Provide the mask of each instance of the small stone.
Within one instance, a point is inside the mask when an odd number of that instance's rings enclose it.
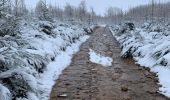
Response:
[[[146,70],[150,72],[150,68],[146,67],[145,68]]]
[[[148,93],[153,94],[157,92],[156,88],[152,88],[154,89],[147,90]]]
[[[145,76],[150,79],[154,79],[154,77],[153,77],[149,75],[150,76]]]
[[[68,95],[66,94],[62,94],[58,95],[58,97],[66,98]]]
[[[150,72],[146,71],[144,72],[145,76],[149,76],[150,74]]]
[[[142,70],[142,68],[138,68],[138,70]]]
[[[82,73],[85,74],[89,74],[86,72]]]
[[[125,97],[124,100],[131,100],[131,98],[129,97]]]
[[[128,91],[128,87],[126,86],[122,86],[121,89],[121,91],[127,92]]]
[[[97,71],[97,69],[90,69],[93,71]]]
[[[159,79],[157,78],[155,78],[155,82],[158,83],[159,81]]]
[[[108,35],[104,34],[102,35],[105,37]]]
[[[110,55],[112,55],[112,52],[110,51],[107,53]]]
[[[65,83],[66,86],[70,85],[70,83]]]
[[[77,87],[78,90],[82,90],[82,88],[81,87]]]

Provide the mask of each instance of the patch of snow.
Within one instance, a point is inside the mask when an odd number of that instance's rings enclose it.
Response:
[[[11,94],[9,90],[7,88],[0,84],[0,100],[11,100]]]
[[[4,51],[9,48],[7,47],[2,47],[4,48],[0,48],[0,52]]]
[[[163,87],[160,87],[161,94],[162,93],[168,97],[170,97],[169,94],[170,96],[170,80],[168,76],[170,75],[170,69],[168,68],[163,67],[165,66],[155,66],[155,67],[151,69],[151,71],[156,72],[158,76],[159,80],[159,84],[163,85],[161,86]]]
[[[107,37],[107,34],[103,34],[104,37]]]
[[[112,58],[103,56],[99,54],[98,54],[94,51],[92,49],[88,49],[91,51],[89,53],[90,57],[90,61],[97,64],[100,64],[107,67],[107,66],[111,66],[112,64],[112,60],[113,62]]]
[[[98,26],[102,27],[106,27],[108,25],[104,24],[102,26],[102,24]]]

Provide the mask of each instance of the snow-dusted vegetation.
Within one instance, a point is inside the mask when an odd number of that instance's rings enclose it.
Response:
[[[83,28],[77,25],[65,24],[57,22],[52,23],[44,21],[39,21],[38,23],[32,22],[29,23],[25,21],[20,22],[22,23],[20,27],[21,29],[21,33],[14,37],[13,36],[5,35],[4,37],[0,37],[0,61],[1,63],[0,68],[1,66],[0,75],[0,87],[1,93],[2,93],[0,98],[4,98],[0,100],[9,100],[8,98],[14,97],[16,98],[25,97],[23,98],[28,98],[28,100],[34,100],[30,98],[41,96],[43,93],[45,89],[40,90],[41,85],[46,85],[48,84],[43,84],[42,77],[47,77],[42,74],[47,73],[50,62],[55,62],[57,57],[64,54],[63,52],[73,52],[68,55],[69,56],[70,56],[75,53],[75,51],[82,42],[86,40],[82,38],[82,37],[86,35],[86,33]],[[68,59],[59,57],[61,58],[60,62],[56,62],[52,67],[55,72],[56,67],[60,67],[57,69],[61,69],[61,66],[64,68],[62,65],[57,65],[62,63],[63,59]],[[55,78],[51,78],[54,80],[52,80],[48,77],[49,78],[46,83],[55,80]],[[50,77],[53,77],[53,76],[58,73],[52,73]],[[65,68],[67,64],[68,65],[67,61],[64,63],[66,63]],[[66,50],[69,49],[70,47],[70,51]],[[48,31],[47,33],[45,32]]]
[[[170,24],[161,24],[160,22],[148,23],[150,22],[146,23],[145,23],[139,27],[134,27],[136,26],[132,23],[128,23],[121,25],[113,27],[111,29],[113,33],[113,34],[119,42],[122,49],[122,51],[121,56],[125,58],[129,57],[133,57],[137,63],[143,66],[151,68],[151,71],[157,73],[159,80],[159,84],[161,84],[160,91],[163,94],[169,97],[170,97],[170,81],[168,76],[170,73],[170,29]]]
[[[70,12],[71,6],[67,4],[67,10],[65,11],[59,8],[52,6],[48,6],[44,0],[39,1],[36,6],[35,11],[31,11],[27,9],[24,0],[0,0],[0,62],[0,100],[48,100],[54,82],[62,71],[64,69],[69,65],[71,61],[72,55],[78,51],[81,43],[85,42],[88,37],[87,34],[91,33],[93,29],[88,28],[87,24],[74,19],[73,14],[69,15],[67,14]],[[81,16],[77,17],[79,19],[84,22],[87,11],[84,7],[85,3],[82,2],[80,11],[74,13],[81,13]]]

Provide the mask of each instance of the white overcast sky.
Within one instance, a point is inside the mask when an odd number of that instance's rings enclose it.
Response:
[[[125,11],[129,9],[130,7],[134,7],[134,6],[146,4],[151,2],[151,0],[85,0],[87,4],[87,7],[88,9],[92,7],[94,8],[95,12],[97,12],[97,14],[99,14],[103,15],[107,8],[111,6],[116,7],[122,8]],[[47,2],[48,3],[52,3],[50,4],[56,5],[62,7],[64,7],[66,3],[70,3],[72,5],[76,6],[82,1],[80,0],[46,0]],[[29,8],[34,8],[36,4],[39,1],[37,0],[25,0],[26,3]],[[166,2],[170,1],[170,0],[155,0],[158,1],[162,2]]]

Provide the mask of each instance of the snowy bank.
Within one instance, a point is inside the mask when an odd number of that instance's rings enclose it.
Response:
[[[0,93],[1,91],[0,99],[5,100],[10,100],[14,99],[19,100],[47,100],[51,89],[55,79],[56,79],[63,69],[69,65],[71,57],[78,49],[81,43],[83,43],[87,38],[86,33],[83,28],[85,26],[79,26],[79,24],[75,24],[56,22],[52,23],[47,21],[31,21],[29,22],[24,20],[20,22],[20,34],[13,36],[8,36],[0,37]]]
[[[42,74],[41,75],[40,79],[37,80],[42,84],[39,85],[39,89],[44,92],[44,93],[39,96],[40,100],[48,100],[49,98],[50,93],[52,89],[52,87],[55,83],[55,81],[66,67],[71,63],[71,58],[72,60],[73,54],[74,54],[79,51],[79,48],[81,44],[87,40],[89,36],[84,36],[86,37],[82,37],[81,36],[80,41],[76,41],[76,43],[71,45],[70,47],[67,47],[65,52],[61,52],[60,55],[58,55],[55,59],[55,61],[48,64],[47,66],[47,70]]]
[[[157,73],[159,80],[159,84],[163,86],[158,89],[161,91],[157,91],[163,94],[168,97],[170,97],[170,80],[168,76],[170,75],[170,31],[168,27],[170,26],[169,24],[151,23],[146,23],[141,26],[142,27],[136,28],[133,25],[133,29],[130,29],[128,25],[127,24],[120,26],[115,26],[110,28],[114,36],[119,42],[122,49],[121,56],[123,57],[127,57],[131,56],[135,59],[136,63],[142,65],[140,66],[145,66],[150,68],[152,72],[153,72]]]

